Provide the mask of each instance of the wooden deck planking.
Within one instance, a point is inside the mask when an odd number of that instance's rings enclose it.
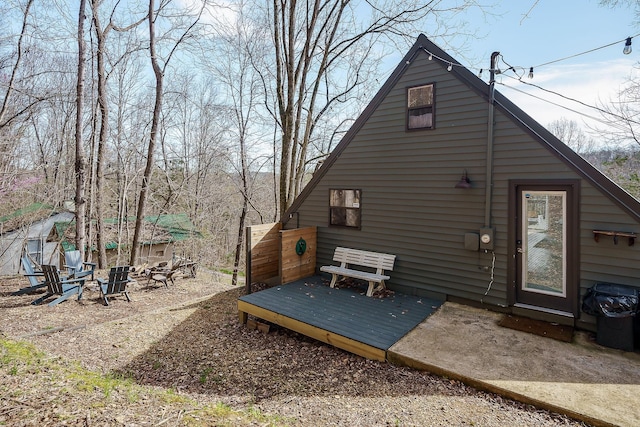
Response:
[[[330,288],[320,275],[307,278],[240,297],[238,307],[242,317],[242,313],[249,314],[362,356],[378,360],[384,360],[387,350],[437,309],[444,301],[396,293],[384,298],[365,297],[366,284],[361,288]]]

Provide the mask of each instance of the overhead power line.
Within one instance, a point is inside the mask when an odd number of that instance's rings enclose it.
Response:
[[[623,53],[627,54],[631,52],[631,40],[636,37],[640,36],[640,33],[635,35],[570,55],[542,63],[538,65],[529,67],[517,66],[512,66],[505,60],[503,55],[499,56],[501,62],[506,66],[504,70],[497,69],[493,71],[497,74],[516,80],[523,84],[533,87],[542,91],[562,98],[568,101],[576,103],[605,115],[640,126],[640,122],[579,100],[560,93],[523,80],[526,71],[529,70],[528,77],[533,78],[534,69],[536,69],[598,51],[624,42],[624,46]],[[622,130],[622,126],[607,122],[603,119],[592,116],[552,101],[499,82],[504,86],[542,101],[548,103],[609,126],[616,127]],[[465,67],[464,65],[450,61],[437,55],[421,46],[421,50],[428,54],[428,60],[437,60],[447,64],[447,70],[451,71],[453,67]],[[516,77],[504,73],[512,71]],[[481,68],[479,72],[479,77],[481,77],[483,71]]]
[[[507,85],[501,82],[496,82],[496,83],[515,91],[528,96],[574,113],[598,122],[608,126],[610,126],[622,131],[628,130],[627,128],[621,125],[603,120],[602,118],[590,115],[580,111],[561,104],[525,91],[512,86]],[[605,111],[609,115],[637,124],[639,123],[621,116]],[[537,88],[557,95],[569,100],[575,101],[570,98],[549,90],[539,87]],[[591,106],[580,101],[574,100],[577,102],[588,107],[601,110],[596,107]]]

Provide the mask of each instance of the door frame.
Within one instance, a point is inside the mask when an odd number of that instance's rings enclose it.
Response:
[[[579,268],[580,258],[580,183],[580,179],[528,179],[526,180],[509,180],[508,209],[508,227],[507,252],[508,256],[507,271],[507,297],[508,305],[512,307],[517,305],[517,287],[520,281],[518,267],[518,227],[522,220],[518,217],[519,205],[518,191],[523,188],[529,188],[533,190],[552,191],[567,191],[566,234],[566,281],[568,297],[572,298],[570,311],[566,312],[577,318],[579,314],[580,286]],[[538,309],[542,312],[564,314],[554,309],[545,307],[526,306],[527,308]]]

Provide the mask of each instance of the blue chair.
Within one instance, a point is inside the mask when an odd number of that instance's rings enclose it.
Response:
[[[60,277],[57,267],[53,265],[42,265],[42,268],[44,275],[47,288],[45,295],[35,300],[30,304],[35,305],[39,305],[52,296],[59,296],[47,305],[54,306],[74,295],[78,295],[77,299],[80,300],[82,296],[85,279],[81,278],[64,279]]]
[[[131,280],[128,276],[130,267],[128,266],[117,266],[110,269],[108,280],[99,278],[97,280],[104,303],[108,306],[109,302],[107,296],[119,294],[124,294],[124,295],[129,303],[131,301],[128,294],[126,287]]]
[[[91,275],[91,280],[94,280],[94,272],[96,267],[96,263],[82,262],[81,255],[79,250],[75,250],[71,251],[65,251],[65,268],[67,268],[69,277],[76,278],[82,278]]]
[[[36,272],[33,267],[28,257],[24,255],[21,259],[22,266],[25,273],[24,276],[29,280],[29,286],[22,288],[17,291],[13,292],[12,295],[21,295],[26,293],[30,293],[38,289],[42,288],[46,286],[46,282],[38,279],[44,279],[44,273],[41,271]]]

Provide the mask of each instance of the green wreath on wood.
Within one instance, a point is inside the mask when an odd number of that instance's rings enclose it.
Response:
[[[307,246],[306,242],[303,238],[299,238],[299,239],[296,244],[296,249],[295,247],[296,253],[300,256],[301,256],[306,252],[306,248]]]

